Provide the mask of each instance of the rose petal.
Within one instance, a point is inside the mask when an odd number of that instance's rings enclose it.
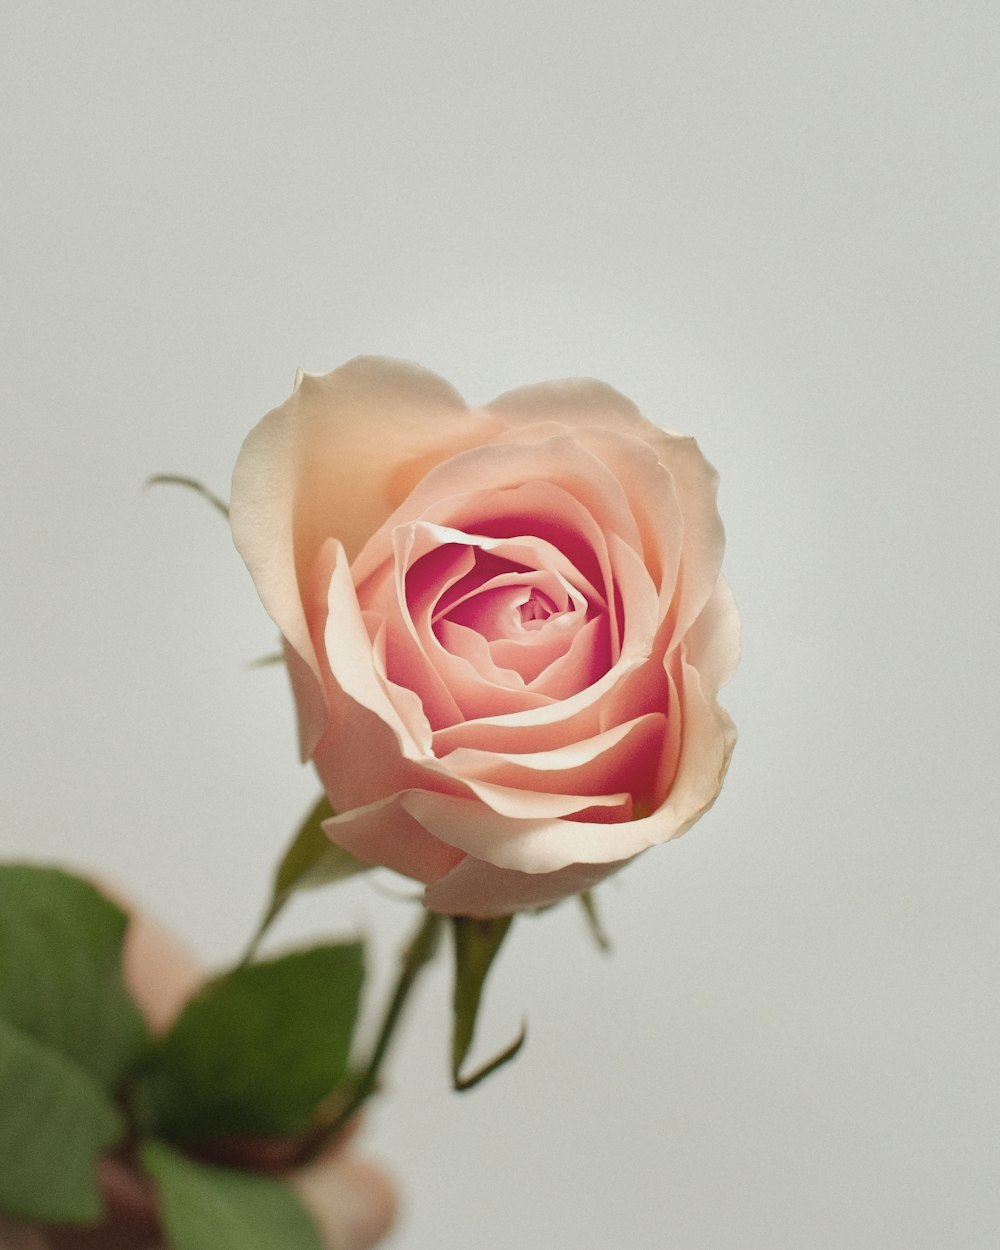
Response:
[[[533,432],[521,431],[524,442],[498,441],[457,455],[433,468],[371,539],[354,563],[354,574],[359,587],[384,564],[393,529],[419,520],[445,525],[467,534],[484,533],[483,524],[510,517],[506,493],[523,489],[526,483],[544,480],[583,506],[603,533],[616,533],[633,548],[641,547],[641,538],[620,481],[601,460],[576,439],[545,426]]]
[[[578,433],[585,428],[612,430],[635,437],[652,448],[672,478],[680,512],[684,520],[684,567],[678,578],[679,597],[675,605],[675,635],[680,638],[706,602],[718,576],[725,535],[716,505],[718,475],[702,454],[695,440],[663,429],[649,422],[632,402],[611,387],[594,379],[570,379],[531,385],[505,393],[484,409],[509,424],[529,425],[542,420],[564,423]],[[657,496],[630,490],[630,499],[637,510]],[[647,533],[657,533],[655,524],[641,527]]]
[[[451,386],[432,373],[404,362],[360,357],[323,378],[300,373],[292,397],[258,423],[245,440],[234,470],[229,517],[234,541],[249,570],[265,607],[289,644],[319,685],[320,672],[302,606],[303,591],[321,546],[330,537],[338,538],[351,558],[432,465],[491,436],[497,430],[496,420],[470,411]],[[315,693],[304,697],[309,705],[302,718],[304,756],[315,748],[322,708]],[[299,668],[296,693],[303,691],[308,679]]]
[[[610,774],[624,776],[633,770],[634,757],[644,755],[650,747],[659,747],[669,727],[668,718],[664,713],[648,713],[632,721],[619,724],[587,739],[575,739],[548,750],[521,753],[459,748],[440,761],[440,767],[446,767],[452,776],[480,780],[511,787],[568,790],[571,778],[579,784],[572,791],[582,797],[600,790],[623,789],[622,785],[611,785]],[[648,761],[643,761],[642,771],[649,776]]]
[[[328,607],[323,636],[325,656],[331,674],[342,691],[357,703],[375,713],[394,733],[403,756],[417,760],[428,753],[430,744],[430,727],[425,721],[420,739],[414,737],[412,720],[409,724],[401,717],[395,701],[390,698],[384,683],[380,682],[372,657],[371,641],[361,612],[344,549],[337,540],[329,540],[323,551],[332,555],[327,602]]]
[[[448,873],[425,890],[425,905],[432,910],[447,915],[463,915],[483,919],[512,913],[519,910],[544,907],[578,892],[592,888],[607,876],[621,868],[626,861],[597,864],[574,864],[555,872],[534,874],[506,869],[466,856]]]
[[[464,852],[434,837],[406,810],[398,794],[377,802],[338,815],[323,823],[324,832],[336,843],[364,862],[383,866],[419,881],[428,882],[434,881],[454,867],[464,856]]]

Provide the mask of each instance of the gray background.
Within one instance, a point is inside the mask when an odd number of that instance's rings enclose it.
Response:
[[[997,578],[998,13],[991,2],[525,3],[6,3],[0,13],[2,558],[2,853],[66,860],[112,875],[165,916],[209,962],[232,957],[254,921],[278,850],[317,787],[294,757],[291,710],[282,672],[244,667],[275,641],[222,523],[194,495],[140,487],[152,471],[191,472],[224,493],[242,435],[289,391],[296,366],[322,373],[361,351],[412,357],[445,375],[473,402],[525,382],[583,373],[610,380],[660,422],[695,434],[722,474],[730,574],[745,620],[745,662],[726,699],[743,733],[721,802],[687,838],[648,855],[600,893],[614,956],[590,949],[575,907],[519,923],[490,987],[480,1054],[506,1043],[526,1014],[530,1041],[520,1062],[467,1099],[445,1088],[445,971],[428,979],[367,1136],[404,1183],[407,1211],[393,1246],[532,1250],[985,1249],[1000,1245],[997,1047]],[[410,914],[382,890],[361,884],[303,900],[277,935],[285,941],[359,926],[375,939],[379,987]]]

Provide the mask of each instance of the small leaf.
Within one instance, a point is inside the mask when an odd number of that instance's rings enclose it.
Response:
[[[578,895],[584,914],[588,930],[595,943],[602,952],[609,953],[612,948],[611,942],[601,921],[596,905],[594,893],[590,890],[585,890]]]
[[[297,890],[315,888],[370,870],[372,866],[357,859],[344,849],[331,842],[322,829],[322,822],[332,817],[335,813],[324,795],[316,803],[302,822],[278,866],[273,883],[271,900],[244,958],[244,963],[250,959],[270,925]]]
[[[125,1131],[120,1113],[93,1079],[73,1062],[6,1021],[0,1022],[0,1212],[20,1218],[48,1222],[94,1222],[102,1214],[102,1201],[95,1176],[99,1155],[116,1143]]]
[[[155,474],[146,479],[146,487],[154,485],[178,485],[191,490],[200,495],[205,499],[227,519],[229,518],[229,507],[223,500],[198,480],[188,476],[172,474]]]
[[[0,1017],[30,1036],[77,1063],[106,1089],[113,1090],[146,1044],[147,1034],[142,1018],[124,988],[121,973],[122,945],[128,921],[125,913],[90,884],[58,869],[25,864],[4,864],[0,866]]]
[[[524,1027],[514,1043],[483,1068],[468,1077],[460,1076],[461,1069],[472,1043],[485,979],[511,924],[512,916],[481,920],[464,917],[453,917],[451,922],[454,940],[455,960],[455,979],[453,1001],[452,1073],[454,1087],[459,1090],[468,1089],[514,1057],[525,1039]]]
[[[322,1243],[312,1220],[289,1187],[274,1178],[257,1173],[237,1171],[204,1164],[179,1154],[160,1142],[148,1141],[140,1149],[140,1159],[157,1187],[161,1217],[172,1250],[322,1250]]]
[[[291,1134],[305,1130],[317,1107],[345,1076],[363,978],[363,954],[360,942],[315,947],[263,963],[243,966],[209,983],[190,1001],[156,1053],[137,1090],[136,1107],[143,1124],[182,1145],[238,1133]]]

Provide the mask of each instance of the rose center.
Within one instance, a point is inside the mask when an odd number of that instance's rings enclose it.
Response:
[[[521,627],[525,629],[536,629],[541,627],[557,610],[551,600],[532,589],[525,601],[521,602],[518,606]]]
[[[557,571],[540,567],[533,568],[492,552],[466,548],[462,559],[469,561],[462,574],[443,586],[431,611],[431,628],[445,650],[468,661],[485,681],[506,687],[530,684],[561,659],[572,645],[574,636],[589,618],[586,597]],[[458,555],[458,545],[452,547],[453,557]]]

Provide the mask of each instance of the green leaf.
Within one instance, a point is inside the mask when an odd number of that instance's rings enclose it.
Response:
[[[146,486],[159,485],[177,485],[191,490],[200,495],[225,517],[229,519],[229,508],[227,504],[198,480],[188,476],[172,474],[155,474],[146,479]]]
[[[149,1129],[184,1145],[236,1133],[291,1134],[304,1131],[318,1106],[344,1078],[363,982],[363,952],[360,942],[315,947],[260,964],[245,965],[209,983],[188,1004],[160,1046],[137,1089],[136,1108],[141,1120]]]
[[[269,905],[244,958],[244,963],[250,959],[268,928],[296,890],[319,887],[370,870],[372,866],[357,859],[348,852],[331,842],[320,826],[335,813],[324,795],[316,803],[305,818],[293,838],[276,871]]]
[[[483,1067],[468,1076],[460,1076],[461,1069],[473,1041],[477,1016],[486,977],[512,922],[511,915],[494,919],[480,920],[464,917],[451,917],[455,956],[455,977],[453,1001],[452,1077],[455,1090],[465,1090],[471,1088],[514,1057],[523,1044],[526,1034],[524,1026],[513,1043]]]
[[[172,1250],[324,1250],[315,1225],[290,1188],[273,1177],[211,1166],[180,1155],[160,1142],[148,1141],[140,1149],[141,1162],[153,1180],[159,1194],[161,1218]]]
[[[125,1133],[121,1114],[96,1082],[79,1066],[5,1020],[0,1023],[0,1212],[20,1218],[48,1222],[94,1222],[102,1215],[102,1202],[96,1178],[97,1158]]]
[[[79,1065],[107,1089],[113,1089],[146,1044],[147,1034],[142,1018],[124,988],[121,975],[121,952],[128,917],[90,884],[58,869],[25,864],[4,864],[0,866],[0,1018]]]
[[[585,918],[588,930],[595,943],[602,952],[608,953],[612,950],[611,942],[601,921],[596,905],[595,896],[591,890],[581,892],[578,896]]]

